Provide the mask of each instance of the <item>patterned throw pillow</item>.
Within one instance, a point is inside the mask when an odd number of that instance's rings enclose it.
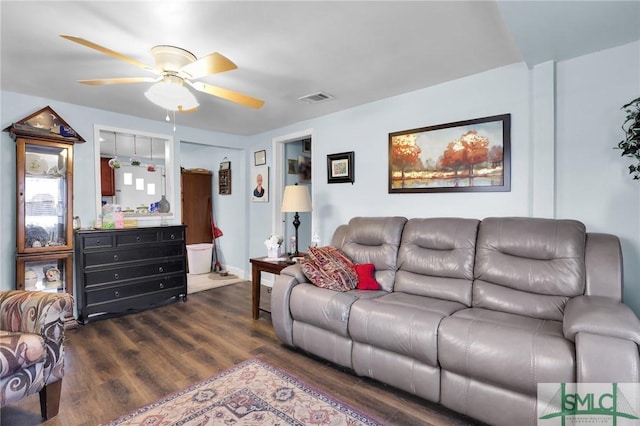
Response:
[[[302,262],[301,267],[303,272],[311,282],[318,287],[325,288],[337,291],[348,291],[357,287],[358,278],[354,265],[339,249],[329,246],[323,247],[309,247],[309,251],[308,255]]]

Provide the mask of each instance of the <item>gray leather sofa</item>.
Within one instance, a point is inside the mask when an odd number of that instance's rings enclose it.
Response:
[[[640,382],[640,320],[622,301],[622,255],[618,238],[609,234],[588,233],[579,221],[515,217],[475,219],[451,218],[356,217],[336,230],[331,243],[356,263],[374,263],[381,290],[337,292],[310,284],[298,265],[289,266],[276,278],[271,297],[272,321],[277,335],[283,343],[352,369],[356,374],[376,379],[492,425],[536,425],[537,384],[552,382]]]

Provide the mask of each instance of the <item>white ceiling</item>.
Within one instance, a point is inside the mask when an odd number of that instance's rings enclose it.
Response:
[[[143,97],[149,83],[89,87],[75,82],[80,79],[153,76],[140,68],[59,37],[60,33],[81,37],[153,66],[150,50],[154,45],[167,44],[183,47],[200,57],[216,51],[237,63],[238,69],[206,77],[202,81],[266,100],[263,109],[255,110],[195,91],[200,107],[195,113],[177,115],[177,124],[240,135],[250,135],[524,60],[530,66],[550,60],[563,60],[640,39],[640,1],[436,1],[384,2],[238,1],[108,2],[0,1],[1,27],[1,89],[162,121],[166,113]],[[297,98],[322,90],[336,98],[315,105],[302,102]]]

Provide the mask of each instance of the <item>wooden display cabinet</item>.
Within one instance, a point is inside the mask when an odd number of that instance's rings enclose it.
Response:
[[[48,106],[3,130],[10,132],[16,144],[16,288],[26,290],[72,292],[73,258],[73,145],[84,141],[77,133]]]

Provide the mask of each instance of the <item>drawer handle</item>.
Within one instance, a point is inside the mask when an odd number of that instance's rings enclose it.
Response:
[[[140,236],[137,236],[136,239],[137,242],[140,242],[141,240]]]
[[[101,244],[100,240],[96,240],[96,245],[100,245]]]
[[[114,277],[117,281],[119,279],[119,275],[120,274],[116,273],[115,272]]]
[[[162,266],[161,266],[158,268],[159,272],[163,272],[164,270]]]
[[[171,234],[170,239],[173,240],[176,238],[174,234]]]
[[[116,261],[119,259],[119,258],[117,254],[114,254],[113,258],[115,262]]]
[[[163,289],[164,287],[164,283],[160,283],[159,286],[160,289]]]
[[[120,296],[119,292],[117,291],[115,291],[114,295],[116,298]]]

